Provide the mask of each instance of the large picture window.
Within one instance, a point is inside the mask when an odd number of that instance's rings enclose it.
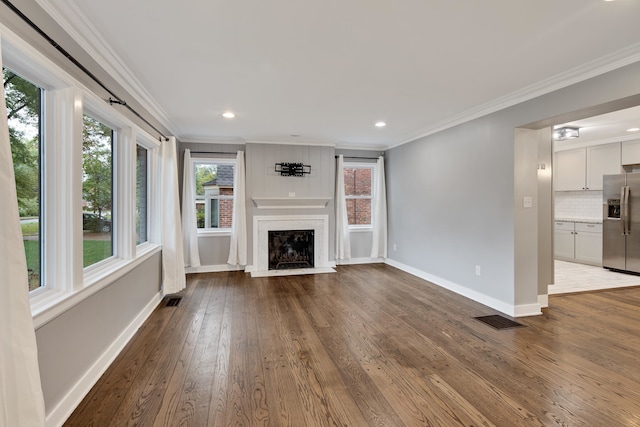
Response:
[[[21,227],[26,255],[30,292],[39,288],[43,285],[43,255],[42,238],[43,234],[41,180],[42,122],[42,100],[44,90],[7,68],[3,68],[3,81],[5,93],[10,142],[15,178]]]
[[[99,97],[34,50],[29,49],[12,33],[3,31],[0,35],[2,42],[2,72],[11,157],[11,164],[1,166],[14,168],[17,202],[24,245],[31,309],[36,327],[68,309],[70,300],[79,301],[100,289],[108,286],[128,268],[137,266],[160,251],[159,200],[157,189],[161,145],[157,137],[144,131]]]
[[[348,224],[351,226],[371,226],[372,222],[372,182],[374,170],[373,166],[369,165],[363,166],[350,164],[344,166],[345,199],[347,210]]]
[[[232,227],[235,162],[227,161],[194,159],[195,185],[195,195],[197,226],[198,229],[230,230]]]
[[[113,256],[113,220],[112,216],[113,198],[113,150],[114,132],[111,128],[92,117],[85,114],[83,118],[83,174],[82,178],[83,206],[83,265],[86,267]]]

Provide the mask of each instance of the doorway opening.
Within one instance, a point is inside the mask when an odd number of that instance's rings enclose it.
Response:
[[[554,161],[553,165],[554,187],[554,284],[549,286],[550,294],[606,289],[640,284],[640,277],[610,271],[603,268],[603,239],[611,233],[611,229],[606,229],[605,198],[611,196],[603,185],[603,175],[613,175],[640,170],[640,107],[636,106],[559,124],[555,128],[573,128],[579,130],[578,138],[553,140]]]

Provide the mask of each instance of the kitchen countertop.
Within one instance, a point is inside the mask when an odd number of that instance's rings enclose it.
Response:
[[[590,218],[592,219],[584,218],[568,218],[562,217],[560,218],[555,218],[554,221],[570,222],[581,223],[589,223],[602,224],[602,219],[598,219]]]

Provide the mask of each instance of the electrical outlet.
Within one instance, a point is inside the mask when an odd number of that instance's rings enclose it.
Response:
[[[294,192],[289,192],[289,197],[295,197],[296,195],[296,193]]]
[[[481,267],[478,265],[476,265],[475,268],[475,274],[478,276],[482,275],[481,274]]]
[[[397,246],[394,242],[393,247],[393,251],[396,251],[397,250]]]

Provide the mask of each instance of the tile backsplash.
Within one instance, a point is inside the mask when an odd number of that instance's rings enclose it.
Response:
[[[572,219],[602,220],[602,210],[603,196],[602,191],[559,191],[555,193],[555,218]]]

